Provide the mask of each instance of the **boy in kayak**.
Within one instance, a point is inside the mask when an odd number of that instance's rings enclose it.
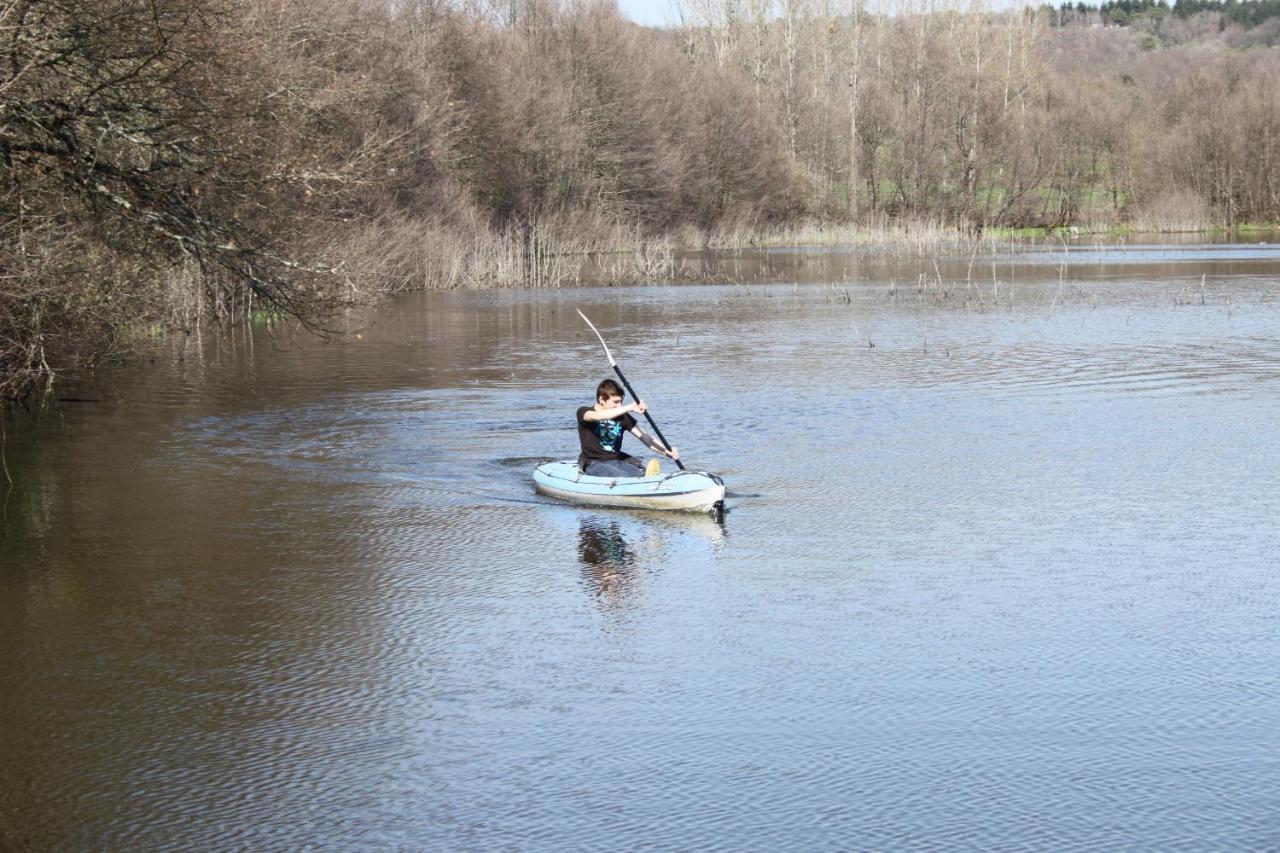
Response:
[[[597,386],[595,407],[582,407],[577,410],[577,426],[582,451],[578,461],[580,467],[588,476],[611,477],[656,476],[660,471],[659,459],[651,459],[646,468],[638,459],[622,452],[621,445],[624,432],[630,432],[650,449],[674,460],[680,458],[676,448],[668,448],[659,440],[641,429],[632,413],[644,414],[646,405],[641,401],[623,405],[623,391],[617,383],[607,378]]]

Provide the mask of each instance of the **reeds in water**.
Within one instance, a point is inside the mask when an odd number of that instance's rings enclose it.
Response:
[[[494,228],[478,223],[448,225],[404,222],[369,230],[359,244],[346,252],[348,275],[363,271],[355,280],[383,282],[381,290],[530,287],[537,288],[571,286],[587,282],[612,284],[704,279],[707,271],[678,253],[687,250],[731,251],[767,247],[843,247],[895,257],[925,257],[944,254],[974,254],[1007,246],[1011,238],[964,230],[935,221],[877,221],[837,224],[809,222],[788,226],[751,227],[740,225],[708,233],[688,226],[658,236],[633,225],[595,221],[582,223],[524,222]]]
[[[918,257],[944,253],[970,252],[980,243],[988,243],[994,248],[996,244],[995,236],[983,238],[978,231],[965,230],[934,220],[891,220],[879,218],[855,223],[825,223],[812,221],[792,225],[756,227],[739,226],[714,232],[707,241],[707,247],[714,249],[739,249],[751,247],[824,247],[847,246],[893,256]]]
[[[579,283],[582,248],[538,222],[524,225],[510,225],[500,230],[480,229],[470,235],[442,246],[441,262],[434,271],[434,280],[428,279],[428,287],[459,287],[474,288],[497,287],[527,287],[536,288],[557,287]]]
[[[1162,193],[1140,208],[1129,223],[1130,230],[1140,233],[1197,233],[1210,230],[1217,223],[1210,207],[1199,195],[1184,189]]]

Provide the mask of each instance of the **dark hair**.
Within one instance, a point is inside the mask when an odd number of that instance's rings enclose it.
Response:
[[[596,392],[596,400],[616,396],[625,397],[623,390],[613,379],[606,379],[599,383]]]

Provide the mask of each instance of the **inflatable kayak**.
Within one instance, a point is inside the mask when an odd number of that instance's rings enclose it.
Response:
[[[723,511],[725,488],[723,481],[714,474],[684,470],[651,477],[617,478],[588,476],[580,471],[575,460],[542,463],[534,470],[533,479],[538,493],[568,501],[588,505],[664,510],[703,511],[718,514]]]

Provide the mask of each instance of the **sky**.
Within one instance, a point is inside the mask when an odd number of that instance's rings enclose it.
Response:
[[[673,0],[618,0],[620,9],[627,18],[638,23],[650,26],[670,26],[678,21]]]
[[[637,23],[649,26],[674,26],[680,21],[676,9],[676,0],[617,0],[620,9],[627,18]],[[993,0],[990,5],[992,9],[1015,8],[1023,3],[1023,0]],[[1056,0],[1051,0],[1055,6],[1061,4]],[[1099,0],[1087,0],[1095,5]]]

